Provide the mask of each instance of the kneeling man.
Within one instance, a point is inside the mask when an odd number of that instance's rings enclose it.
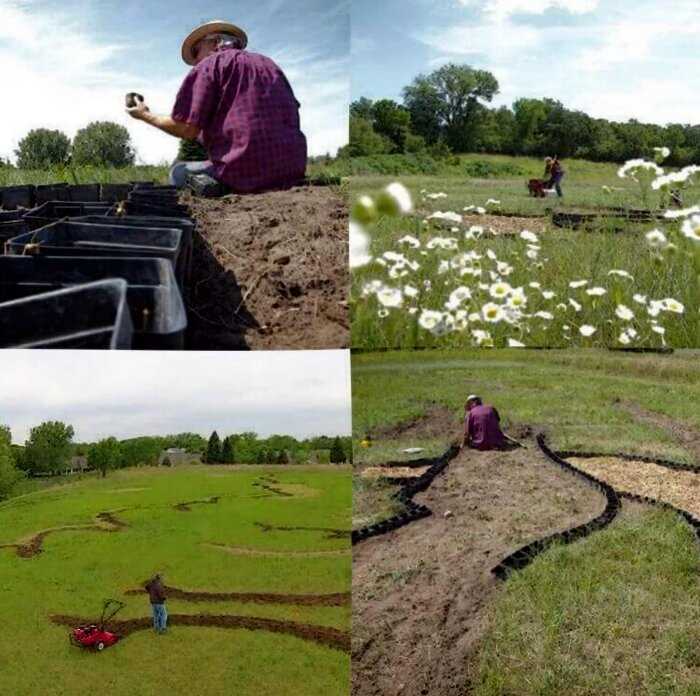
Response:
[[[507,440],[500,428],[500,417],[496,409],[492,406],[483,404],[482,399],[476,395],[470,395],[465,405],[465,421],[462,447],[468,447],[479,450],[491,450],[504,448]]]

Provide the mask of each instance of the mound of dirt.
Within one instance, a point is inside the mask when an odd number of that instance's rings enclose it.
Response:
[[[353,547],[353,612],[352,663],[354,696],[454,696],[470,693],[470,665],[486,626],[486,609],[500,585],[490,570],[523,544],[585,522],[604,511],[606,501],[603,495],[547,460],[531,443],[528,448],[505,452],[484,452],[466,451],[459,455],[425,493],[415,496],[415,502],[429,506],[434,515],[383,536],[372,538]]]
[[[345,652],[349,650],[350,637],[348,633],[333,628],[280,620],[231,615],[169,614],[168,619],[169,626],[192,626],[269,631],[270,632],[290,635]],[[153,620],[149,617],[110,621],[109,629],[125,638],[138,631],[153,629]],[[50,620],[57,625],[71,627],[94,623],[94,619],[67,615],[51,615]]]
[[[380,426],[371,430],[368,434],[373,439],[403,439],[444,438],[446,433],[451,433],[459,434],[461,422],[450,409],[440,404],[432,403],[421,416],[389,426]]]
[[[298,187],[290,190],[251,195],[232,195],[216,200],[197,198],[186,199],[199,226],[193,252],[193,269],[188,300],[189,324],[188,347],[194,350],[280,349],[339,349],[349,346],[348,207],[342,196],[330,187]]]

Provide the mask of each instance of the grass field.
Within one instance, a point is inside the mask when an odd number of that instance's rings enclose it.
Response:
[[[398,180],[410,190],[417,212],[401,218],[384,218],[370,228],[372,257],[382,259],[356,269],[353,275],[353,347],[364,349],[430,347],[464,347],[472,344],[506,346],[509,339],[527,345],[556,347],[626,345],[696,347],[700,340],[698,273],[700,269],[700,253],[678,234],[679,222],[631,223],[612,220],[602,220],[600,232],[556,228],[551,223],[551,211],[592,211],[609,206],[658,209],[662,202],[659,193],[617,175],[617,166],[572,160],[565,162],[564,198],[529,198],[524,182],[530,177],[542,177],[541,162],[526,158],[471,156],[461,158],[462,165],[440,175],[356,176],[350,182],[351,200],[376,193],[392,181]],[[514,288],[523,288],[524,302],[518,320],[487,320],[483,314],[486,303],[495,301],[488,286],[501,279]],[[648,244],[644,235],[658,225],[680,240],[678,253],[661,255]],[[484,179],[466,175],[470,161],[519,172]],[[682,303],[684,311],[648,312],[651,302],[670,298]],[[470,206],[535,218],[517,219],[464,212]],[[426,219],[433,214],[450,212],[464,216],[462,223]],[[683,193],[689,206],[700,200],[700,187],[694,185]],[[631,309],[635,318],[622,320],[614,313],[619,304]],[[524,240],[518,236],[523,229],[535,233],[536,240]],[[486,232],[474,239],[468,231],[476,225]],[[594,333],[581,333],[581,327],[593,327]],[[624,271],[627,275],[611,275],[609,271]],[[472,296],[464,299],[465,286]],[[490,198],[500,202],[486,206]],[[387,291],[382,300],[379,287]],[[489,227],[499,234],[489,235]]]
[[[572,545],[551,549],[505,583],[488,610],[488,627],[472,664],[473,692],[481,696],[558,696],[564,693],[576,696],[602,696],[608,693],[688,696],[700,694],[700,654],[697,649],[700,553],[690,529],[674,515],[626,503],[623,514],[608,528]],[[560,351],[431,351],[353,355],[353,405],[355,441],[376,432],[371,448],[356,447],[354,517],[356,526],[381,519],[398,511],[390,496],[396,487],[363,481],[357,473],[366,465],[409,458],[400,450],[415,446],[426,448],[420,456],[440,451],[461,434],[460,418],[466,394],[476,392],[499,409],[507,433],[526,426],[547,433],[554,449],[582,449],[614,453],[620,451],[694,462],[694,454],[669,427],[661,427],[634,415],[637,407],[699,434],[700,367],[697,350],[666,356],[620,354],[596,350]],[[401,434],[401,423],[427,424],[437,411],[451,414],[452,425],[441,436],[423,437],[416,426]]]
[[[351,563],[349,540],[343,535],[334,538],[314,528],[350,529],[350,485],[348,469],[340,467],[196,467],[169,470],[148,468],[117,471],[104,479],[90,476],[76,482],[20,495],[0,504],[0,545],[25,544],[35,534],[49,529],[40,554],[22,558],[12,546],[0,549],[0,668],[2,693],[76,694],[92,683],[116,695],[204,692],[208,694],[346,694],[350,659],[345,651],[294,635],[255,630],[173,625],[165,636],[156,636],[149,630],[136,631],[99,655],[68,645],[68,628],[51,622],[50,615],[69,615],[95,621],[105,598],[111,597],[127,603],[119,619],[134,619],[151,615],[146,594],[126,595],[158,570],[164,574],[166,585],[189,591],[321,595],[350,592]],[[349,631],[350,604],[307,606],[230,600],[214,602],[172,598],[168,602],[169,614],[260,617]],[[110,512],[127,526],[106,533],[97,529],[56,529],[73,525],[94,525],[99,512]],[[192,503],[187,511],[175,508],[178,503],[207,500],[219,496],[218,503]],[[285,530],[273,527],[313,528]],[[273,526],[265,531],[259,524]]]

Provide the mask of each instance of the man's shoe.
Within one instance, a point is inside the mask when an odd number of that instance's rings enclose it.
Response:
[[[212,177],[206,174],[190,174],[187,178],[187,186],[195,195],[208,198],[214,198],[226,195],[230,192],[227,187],[216,180]]]

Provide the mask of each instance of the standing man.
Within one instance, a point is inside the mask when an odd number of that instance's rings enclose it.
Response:
[[[545,177],[549,177],[546,187],[555,189],[559,198],[563,197],[563,192],[561,186],[561,182],[565,173],[557,155],[553,158],[547,157],[545,161]]]
[[[166,600],[165,588],[162,582],[162,575],[156,574],[145,586],[146,591],[148,592],[153,614],[153,618],[154,630],[159,634],[165,633],[167,625],[167,620],[168,616],[165,604]]]
[[[222,21],[213,21],[196,28],[185,40],[182,47],[182,60],[193,67],[180,88],[171,116],[161,116],[151,113],[143,101],[126,110],[130,115],[178,138],[201,141],[210,158],[204,162],[177,162],[170,171],[171,185],[184,187],[190,174],[210,180],[212,184],[219,183],[236,193],[247,193],[286,188],[299,184],[304,179],[307,157],[306,138],[300,129],[299,104],[284,73],[269,57],[245,51],[248,40],[246,33],[235,25]]]
[[[462,448],[467,447],[479,450],[491,450],[504,448],[506,439],[500,428],[500,417],[496,409],[492,406],[483,404],[482,399],[476,395],[470,395],[465,405],[465,421]]]

